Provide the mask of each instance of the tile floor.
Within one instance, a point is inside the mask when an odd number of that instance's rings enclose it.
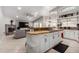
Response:
[[[11,36],[4,36],[1,41],[1,38],[0,41],[0,53],[10,53],[21,52],[19,53],[23,52],[26,52],[25,43],[27,39],[26,38],[18,39],[13,39],[13,35]]]
[[[11,36],[12,35],[8,36],[3,36],[2,40],[1,38],[0,41],[0,53],[17,53],[15,52],[19,53],[23,53],[26,52],[25,43],[27,40],[26,38],[18,39],[13,39],[13,35]],[[69,46],[67,50],[66,49],[65,53],[79,53],[79,43],[75,41],[66,39],[65,40],[64,38],[62,43],[68,45]],[[56,51],[57,50],[52,49],[47,53],[60,53]]]

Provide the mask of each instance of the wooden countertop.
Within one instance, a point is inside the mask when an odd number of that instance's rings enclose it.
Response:
[[[27,34],[33,35],[44,34],[51,33],[52,32],[63,31],[59,29],[57,30],[53,30],[49,31],[45,30],[47,31],[37,31],[31,32],[27,32]]]

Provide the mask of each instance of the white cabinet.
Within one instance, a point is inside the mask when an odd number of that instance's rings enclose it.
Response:
[[[54,45],[59,44],[57,43],[61,41],[61,33],[59,32],[55,32],[54,31],[53,36]]]
[[[45,43],[45,50],[46,52],[49,48],[50,46],[49,42],[50,44],[50,37],[47,33],[47,36],[46,34],[44,39]]]
[[[53,47],[60,42],[61,42],[61,33],[57,31],[58,32],[45,33],[45,34],[31,35],[27,35],[27,46],[28,44],[27,52],[34,53],[39,53],[37,52],[41,53],[39,52],[44,52],[51,48],[52,47]]]
[[[64,38],[68,38],[69,34],[69,31],[68,30],[64,30],[64,34],[63,32],[64,36]]]
[[[74,31],[70,30],[64,30],[64,38],[69,38],[73,39],[74,37]]]
[[[41,35],[41,38],[39,35],[40,39],[39,37],[40,44],[39,42],[40,46],[38,47],[40,47],[39,52],[45,52],[46,48],[45,50],[46,45],[45,41],[46,39],[44,35]]]
[[[48,36],[46,34],[41,35],[40,33],[39,35],[30,35],[30,36],[26,36],[30,38],[27,38],[27,44],[29,46],[28,48],[30,49],[27,49],[29,53],[30,52],[31,53],[31,50],[32,52],[45,52],[48,48],[49,47],[49,40],[48,40]],[[29,51],[30,50],[30,51]]]
[[[49,44],[50,46],[49,42],[50,44],[50,36],[47,34],[43,34],[41,39],[39,39],[40,41],[39,45],[40,43],[40,52],[44,52],[48,50],[50,48]]]
[[[77,34],[78,39],[77,39],[79,42],[79,31],[78,29]]]
[[[49,34],[49,40],[50,38],[49,43],[49,48],[53,47],[54,45],[54,40],[53,35],[54,37],[53,33],[49,33],[48,36]]]
[[[68,34],[69,32],[69,34],[68,38],[73,39],[75,39],[75,31],[73,30],[69,30]]]
[[[64,38],[70,39],[73,40],[79,41],[79,31],[77,30],[64,30]]]
[[[27,49],[27,52],[33,53],[32,52],[39,52],[40,51],[40,40],[39,39],[42,39],[42,36],[39,36],[40,38],[38,38],[38,36],[34,36],[34,35],[27,35],[27,44],[29,49]],[[38,38],[38,39],[37,38]]]
[[[75,32],[74,35],[74,39],[78,41],[79,41],[79,31],[77,30],[73,32]]]
[[[52,39],[53,33],[49,33],[47,34],[43,34],[42,40],[40,41],[41,45],[41,50],[40,48],[41,52],[45,52],[46,51],[54,45],[53,42],[53,37]]]

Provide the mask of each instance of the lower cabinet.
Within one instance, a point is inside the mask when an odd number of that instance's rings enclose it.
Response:
[[[79,41],[79,31],[77,30],[75,31],[74,32],[74,39],[77,41]]]
[[[63,35],[64,33],[64,38],[67,38],[68,37],[68,33],[67,30],[64,30]]]
[[[70,38],[72,36],[69,36],[73,34],[70,33],[70,30],[64,30],[64,38]]]
[[[79,31],[77,30],[64,30],[64,38],[70,39],[73,40],[79,41]]]

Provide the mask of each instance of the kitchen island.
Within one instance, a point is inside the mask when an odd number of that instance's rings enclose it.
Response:
[[[26,41],[27,45],[27,52],[30,53],[42,53],[47,51],[62,41],[61,34],[62,30],[55,30],[49,31],[45,30],[47,31],[40,31],[28,32],[27,35],[27,43]]]

